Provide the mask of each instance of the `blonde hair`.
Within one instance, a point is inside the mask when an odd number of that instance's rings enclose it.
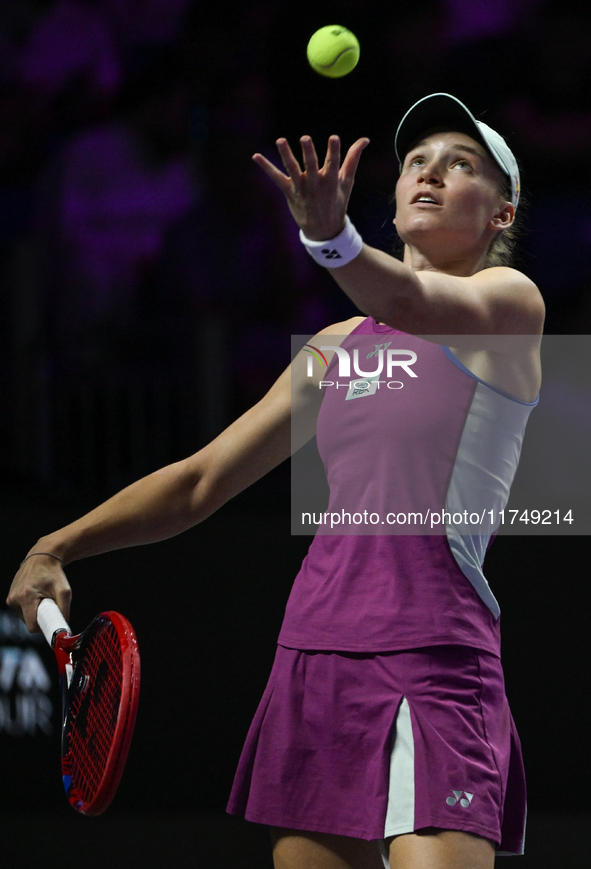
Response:
[[[503,266],[507,267],[513,265],[515,257],[516,248],[521,229],[521,220],[522,212],[519,212],[519,219],[517,213],[513,224],[509,228],[498,233],[492,241],[489,247],[484,268]],[[502,197],[508,201],[511,201],[511,189],[509,177],[503,175],[499,188],[499,192]],[[520,201],[522,208],[524,204]]]

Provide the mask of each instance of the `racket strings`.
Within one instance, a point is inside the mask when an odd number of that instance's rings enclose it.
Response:
[[[88,803],[100,788],[109,762],[120,708],[123,676],[123,660],[117,632],[112,623],[106,621],[93,636],[84,650],[82,660],[77,664],[71,688],[74,694],[70,706],[71,712],[68,730],[68,747],[63,760],[63,772],[71,778],[70,801]]]

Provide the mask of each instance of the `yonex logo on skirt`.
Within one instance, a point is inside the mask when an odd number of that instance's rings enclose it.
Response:
[[[469,808],[471,804],[474,794],[463,791],[452,790],[453,797],[452,795],[446,799],[446,803],[451,806],[457,805],[458,801],[461,807],[465,808]]]

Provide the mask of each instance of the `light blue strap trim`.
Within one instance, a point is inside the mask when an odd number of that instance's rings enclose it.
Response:
[[[486,386],[493,391],[510,400],[523,405],[531,407],[535,407],[539,402],[539,394],[534,402],[526,402],[519,399],[506,393],[483,380],[476,375],[460,362],[448,346],[441,345],[446,356],[462,371],[470,377]]]

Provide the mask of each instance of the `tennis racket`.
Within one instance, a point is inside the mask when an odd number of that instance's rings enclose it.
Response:
[[[62,696],[62,776],[67,797],[74,810],[86,815],[98,815],[105,811],[115,795],[126,762],[134,727],[139,697],[140,673],[140,660],[137,640],[131,624],[117,612],[104,612],[97,616],[81,635],[73,636],[71,630],[54,600],[47,598],[40,602],[37,613],[38,624],[57,658]]]

